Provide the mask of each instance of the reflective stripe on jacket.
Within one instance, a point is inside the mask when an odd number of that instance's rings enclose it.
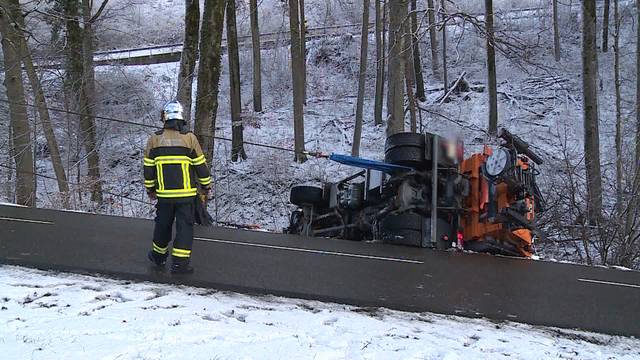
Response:
[[[209,170],[206,164],[206,160],[199,143],[194,134],[189,132],[182,132],[172,129],[165,129],[156,133],[149,138],[145,151],[143,159],[145,186],[148,191],[155,191],[159,199],[180,199],[194,197],[197,193],[197,183],[206,188],[212,184]]]

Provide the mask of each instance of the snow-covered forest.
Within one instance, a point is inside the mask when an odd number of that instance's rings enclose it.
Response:
[[[149,135],[162,125],[158,114],[163,104],[175,98],[190,100],[191,126],[210,155],[214,187],[209,210],[220,224],[254,226],[278,232],[289,224],[289,190],[292,185],[339,179],[352,173],[352,168],[304,154],[316,152],[350,154],[357,143],[360,157],[383,159],[385,140],[389,133],[412,130],[462,137],[468,154],[481,150],[483,144],[496,140],[489,119],[529,142],[545,161],[538,178],[549,207],[538,221],[537,253],[541,258],[640,268],[640,200],[640,139],[637,106],[640,95],[637,3],[629,0],[583,1],[529,0],[460,1],[250,0],[227,1],[235,6],[236,34],[223,22],[225,1],[208,0],[186,6],[184,1],[1,0],[3,90],[0,97],[0,200],[12,203],[138,217],[152,217],[154,209],[144,190],[141,167],[142,151]],[[141,48],[185,42],[181,57],[152,64],[126,64],[101,52],[129,48],[125,59],[163,53],[164,49],[146,50]],[[368,4],[366,67],[360,72],[364,5]],[[234,60],[232,38],[238,38],[238,82],[229,70]],[[488,70],[487,44],[495,50],[495,73]],[[260,97],[255,91],[257,53],[260,59]],[[412,51],[399,51],[388,44],[401,41]],[[264,34],[264,43],[252,42],[252,31]],[[291,9],[304,10],[291,22]],[[493,13],[493,27],[487,27],[487,13]],[[354,134],[360,119],[361,136]]]

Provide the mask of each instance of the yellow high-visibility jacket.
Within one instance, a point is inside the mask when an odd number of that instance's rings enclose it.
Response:
[[[206,188],[211,187],[211,179],[210,172],[206,164],[206,160],[196,136],[190,132],[168,129],[164,129],[155,133],[149,138],[144,155],[144,172],[145,186],[148,192],[155,192],[159,199],[177,201],[190,199],[197,195],[197,183]]]

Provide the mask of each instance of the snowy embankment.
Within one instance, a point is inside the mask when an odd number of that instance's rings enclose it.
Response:
[[[629,338],[552,328],[535,327],[511,322],[498,322],[424,313],[417,314],[273,297],[254,297],[205,289],[123,281],[70,274],[45,272],[10,266],[0,266],[0,351],[5,359],[80,359],[168,359],[172,358],[205,359],[247,358],[326,359],[388,358],[445,359],[517,358],[522,359],[571,358],[576,359],[636,359],[640,357],[640,340]]]

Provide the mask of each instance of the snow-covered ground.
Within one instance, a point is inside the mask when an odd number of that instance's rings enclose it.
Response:
[[[640,339],[629,338],[554,328],[537,327],[509,322],[496,322],[427,313],[409,313],[380,309],[367,309],[344,305],[271,297],[255,297],[198,288],[132,282],[62,273],[46,272],[11,266],[0,266],[0,352],[4,359],[280,359],[502,359],[640,359]]]

